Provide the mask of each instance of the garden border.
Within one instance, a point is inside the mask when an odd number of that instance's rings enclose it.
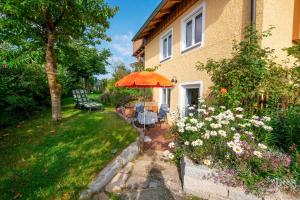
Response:
[[[246,194],[244,190],[240,187],[230,187],[220,183],[217,183],[213,180],[208,178],[210,174],[215,172],[217,170],[211,169],[204,165],[196,164],[191,160],[188,157],[184,156],[180,163],[180,171],[182,180],[183,190],[187,193],[195,196],[201,198],[209,200],[270,200],[297,200],[298,198],[294,196],[289,195],[283,192],[278,191],[270,195],[263,197],[258,197],[252,194]]]

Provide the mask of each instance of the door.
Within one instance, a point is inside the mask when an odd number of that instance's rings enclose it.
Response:
[[[194,106],[198,107],[199,92],[199,88],[187,88],[186,91],[186,106]]]
[[[197,107],[199,103],[199,98],[201,98],[202,97],[203,83],[202,81],[192,81],[194,82],[189,82],[180,84],[179,99],[179,105],[178,105],[181,115],[182,116],[186,116],[188,107],[194,105]]]

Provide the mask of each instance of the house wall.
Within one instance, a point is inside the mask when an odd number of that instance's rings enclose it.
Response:
[[[282,50],[285,48],[290,47],[294,44],[292,43],[293,37],[293,28],[294,6],[294,0],[258,0],[258,3],[261,7],[262,12],[260,14],[260,21],[261,25],[260,26],[260,30],[268,30],[269,26],[274,26],[274,29],[272,31],[272,36],[265,38],[262,42],[262,46],[271,48],[275,50],[275,55],[277,56],[276,61],[281,63],[287,60],[287,52]]]
[[[171,110],[177,111],[180,100],[180,88],[182,83],[197,81],[202,81],[203,95],[206,96],[209,92],[209,87],[213,85],[208,75],[204,72],[195,70],[195,66],[198,61],[205,63],[208,58],[217,59],[226,57],[230,57],[232,50],[232,40],[240,41],[243,35],[244,27],[249,25],[250,21],[250,0],[209,0],[199,1],[188,10],[154,38],[147,42],[145,49],[145,67],[159,66],[157,72],[170,79],[175,76],[178,82],[171,92]],[[264,40],[262,44],[276,49],[276,53],[281,61],[286,55],[281,49],[292,45],[292,34],[293,8],[294,0],[257,0],[257,26],[258,30],[265,30],[271,25],[277,26],[273,32],[273,36]],[[181,30],[181,22],[186,16],[205,1],[205,30],[204,43],[203,47],[198,47],[183,53],[180,52]],[[173,37],[172,58],[160,63],[160,37],[172,28],[173,30]],[[153,89],[153,97],[155,101],[159,102],[159,89]]]
[[[178,81],[178,82],[171,92],[171,110],[176,111],[179,101],[179,88],[181,83],[196,81],[203,81],[203,95],[207,95],[209,88],[212,84],[208,75],[204,72],[196,71],[195,66],[198,61],[205,62],[209,58],[218,59],[230,56],[232,47],[232,39],[240,40],[242,37],[243,27],[249,24],[250,18],[250,0],[205,0],[206,7],[205,10],[205,27],[204,46],[199,48],[195,48],[184,53],[180,53],[181,27],[181,20],[188,14],[203,2],[199,1],[180,17],[173,22],[165,31],[169,30],[171,27],[173,30],[173,49],[172,58],[164,62],[160,63],[160,37],[166,32],[161,32],[146,45],[145,50],[145,67],[151,67],[160,65],[157,71],[159,73],[170,79],[175,75]],[[154,100],[158,102],[159,100],[159,89],[154,89],[153,94]]]

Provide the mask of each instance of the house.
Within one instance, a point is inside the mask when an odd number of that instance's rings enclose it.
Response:
[[[274,48],[278,60],[280,61],[286,57],[286,53],[282,49],[293,45],[293,43],[300,41],[300,0],[162,0],[161,2],[133,38],[133,54],[137,59],[137,61],[144,64],[146,68],[155,66],[159,66],[157,72],[167,77],[175,83],[175,87],[171,89],[154,89],[153,94],[154,100],[161,104],[168,104],[173,111],[182,110],[188,105],[197,104],[199,97],[203,97],[209,93],[209,88],[212,84],[209,76],[204,72],[197,71],[195,68],[197,61],[205,62],[208,58],[217,59],[229,57],[232,51],[232,40],[240,41],[243,37],[243,32],[245,27],[251,24],[255,24],[257,31],[267,30],[270,26],[276,27],[272,32],[272,36],[263,40],[261,45]]]

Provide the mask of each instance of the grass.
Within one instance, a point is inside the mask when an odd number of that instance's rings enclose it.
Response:
[[[72,99],[68,98],[63,100],[63,122],[60,124],[53,124],[50,119],[51,115],[50,110],[21,123],[17,126],[8,128],[0,131],[0,199],[78,199],[80,192],[84,190],[102,168],[115,157],[113,150],[117,150],[117,154],[134,140],[135,140],[138,134],[133,128],[122,120],[114,113],[112,108],[108,108],[103,112],[90,112],[73,109],[74,105]]]

